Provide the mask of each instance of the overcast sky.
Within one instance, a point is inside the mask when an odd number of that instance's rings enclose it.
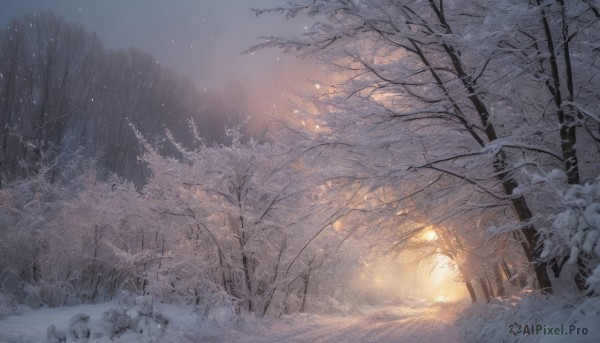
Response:
[[[188,76],[195,82],[199,90],[207,89],[219,91],[232,79],[237,83],[242,80],[264,93],[282,89],[282,83],[288,84],[300,81],[294,79],[306,74],[296,70],[306,68],[306,63],[274,51],[261,52],[254,55],[240,55],[240,53],[259,41],[258,37],[265,35],[300,35],[309,19],[297,19],[289,21],[278,15],[255,16],[249,9],[267,7],[280,3],[280,0],[18,0],[12,1],[0,0],[0,25],[6,26],[12,17],[41,12],[50,9],[56,14],[96,32],[107,48],[124,48],[133,46],[152,53],[163,65],[171,67]]]

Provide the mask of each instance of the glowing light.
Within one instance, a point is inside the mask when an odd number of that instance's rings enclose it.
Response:
[[[431,230],[428,231],[427,231],[423,234],[423,238],[428,241],[434,241],[438,239],[438,236],[435,231]]]
[[[356,270],[355,278],[351,286],[359,294],[363,294],[377,301],[393,300],[407,296],[425,300],[435,303],[453,303],[468,298],[468,294],[463,282],[459,281],[457,270],[452,265],[452,261],[447,257],[440,254],[436,254],[426,260],[422,260],[420,268],[412,262],[406,263],[403,258],[392,258],[385,257],[381,259],[362,263],[360,270]],[[412,253],[405,252],[403,257],[409,259],[413,258]]]
[[[373,284],[378,287],[383,286],[383,280],[381,278],[377,277],[376,276],[373,280]]]
[[[314,85],[317,90],[320,90],[321,86],[321,85],[317,83],[317,84]]]
[[[340,232],[342,228],[342,221],[340,220],[336,220],[338,221],[334,222],[333,227],[335,231]]]
[[[316,124],[318,125],[315,125],[316,130],[317,129],[320,129],[321,128],[320,125]]]

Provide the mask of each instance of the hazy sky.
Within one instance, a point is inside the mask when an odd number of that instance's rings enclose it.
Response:
[[[199,89],[221,90],[231,78],[236,82],[243,80],[247,86],[261,89],[263,93],[282,89],[281,83],[292,83],[303,74],[294,70],[306,68],[306,62],[301,62],[292,57],[284,56],[279,51],[268,51],[250,55],[239,55],[257,41],[260,35],[300,35],[309,19],[297,19],[289,21],[278,15],[255,16],[249,9],[267,7],[280,3],[280,0],[13,0],[0,0],[0,25],[6,26],[12,17],[35,13],[50,9],[56,14],[96,32],[107,48],[124,48],[133,46],[152,53],[163,65],[171,67],[191,78]]]

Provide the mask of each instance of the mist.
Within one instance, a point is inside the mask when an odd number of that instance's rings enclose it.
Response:
[[[152,54],[161,65],[170,68],[191,79],[199,91],[226,96],[231,89],[242,88],[246,94],[247,115],[264,118],[273,115],[285,114],[288,110],[286,97],[320,76],[319,69],[311,59],[302,59],[269,49],[252,54],[241,54],[246,50],[260,41],[260,37],[276,33],[291,36],[302,34],[313,20],[305,18],[288,20],[278,15],[255,16],[251,9],[268,7],[277,4],[277,0],[249,0],[203,1],[186,0],[174,2],[157,0],[109,1],[83,1],[61,0],[53,1],[26,0],[3,3],[0,15],[0,25],[5,27],[12,18],[30,14],[41,13],[48,10],[97,34],[107,48],[120,49],[135,47]]]
[[[0,341],[15,342],[377,342],[472,342],[521,341],[521,335],[556,335],[599,343],[600,294],[600,73],[598,40],[600,11],[597,1],[441,0],[277,0],[171,1],[23,0],[0,4],[0,251]]]

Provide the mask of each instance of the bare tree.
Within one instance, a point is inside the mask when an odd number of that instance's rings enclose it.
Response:
[[[152,143],[165,155],[178,155],[170,144],[165,144],[165,128],[170,129],[187,147],[195,143],[188,127],[190,117],[202,126],[198,132],[211,144],[227,144],[224,122],[219,121],[222,101],[213,96],[203,95],[195,89],[191,81],[162,66],[149,54],[136,49],[113,51],[104,49],[95,34],[87,32],[80,26],[69,23],[49,12],[38,15],[15,19],[0,35],[0,105],[2,109],[0,115],[2,150],[0,154],[0,171],[6,180],[34,174],[41,155],[40,149],[53,153],[59,160],[59,172],[71,154],[81,147],[87,156],[103,155],[98,166],[108,171],[103,175],[114,172],[132,179],[141,187],[148,175],[146,167],[138,163],[137,158],[140,151],[137,140],[129,128],[131,122],[152,139]]]

